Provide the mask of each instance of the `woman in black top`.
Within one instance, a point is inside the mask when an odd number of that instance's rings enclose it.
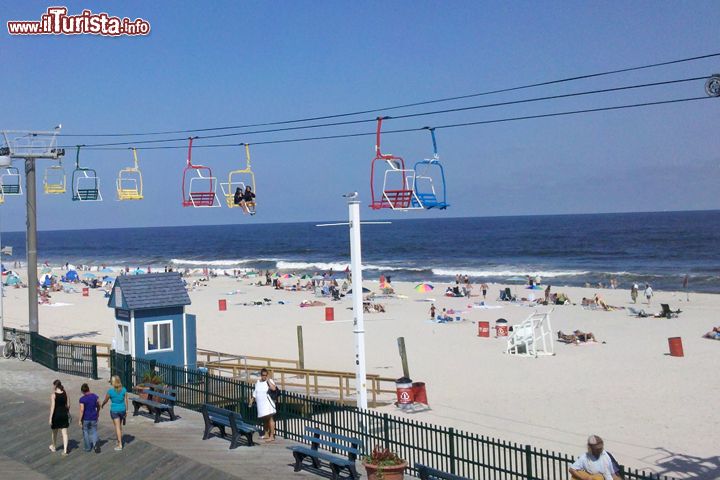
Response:
[[[58,379],[53,382],[53,392],[50,401],[50,416],[49,421],[52,431],[51,437],[53,443],[49,446],[50,452],[55,452],[57,435],[58,429],[61,432],[63,441],[63,450],[62,455],[65,456],[68,454],[68,438],[69,416],[69,407],[67,395],[62,384]]]
[[[246,211],[252,215],[256,214],[255,213],[255,199],[256,195],[252,192],[252,188],[250,186],[246,186],[246,189],[243,195],[243,198]]]
[[[237,188],[234,195],[234,204],[236,205],[240,205],[243,199],[243,192],[241,188],[237,186]]]

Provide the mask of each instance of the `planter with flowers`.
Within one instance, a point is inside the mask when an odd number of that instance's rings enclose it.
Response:
[[[386,448],[376,446],[370,455],[364,456],[362,462],[367,472],[368,480],[402,480],[404,477],[404,471],[408,464],[405,460],[402,459],[395,453]]]

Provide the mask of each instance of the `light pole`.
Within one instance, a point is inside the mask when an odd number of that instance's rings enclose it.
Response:
[[[360,213],[359,207],[360,203],[357,192],[353,192],[342,196],[347,198],[349,214],[349,223],[318,224],[319,227],[345,225],[349,226],[352,285],[353,299],[353,331],[355,339],[356,389],[357,408],[366,409],[368,405],[367,400],[367,389],[365,347],[365,338],[363,304],[362,268],[361,250]],[[392,222],[378,221],[380,222],[361,222],[368,224],[388,224]]]

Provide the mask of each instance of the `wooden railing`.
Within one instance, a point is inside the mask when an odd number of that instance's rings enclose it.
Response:
[[[262,368],[267,368],[281,389],[303,392],[307,395],[328,397],[345,402],[355,392],[356,382],[356,376],[354,372],[337,371],[316,369],[300,368],[297,360],[245,355],[237,355],[202,349],[197,349],[197,365],[208,369],[208,373],[220,376],[252,382],[252,377],[257,376]],[[367,374],[366,378],[368,395],[371,406],[390,403],[395,396],[395,379],[384,377],[374,374]]]

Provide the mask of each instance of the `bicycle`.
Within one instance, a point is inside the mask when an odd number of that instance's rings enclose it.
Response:
[[[29,349],[25,341],[24,337],[18,336],[16,332],[11,332],[9,340],[7,341],[3,350],[3,357],[7,359],[16,356],[22,361],[26,360],[28,356]]]

